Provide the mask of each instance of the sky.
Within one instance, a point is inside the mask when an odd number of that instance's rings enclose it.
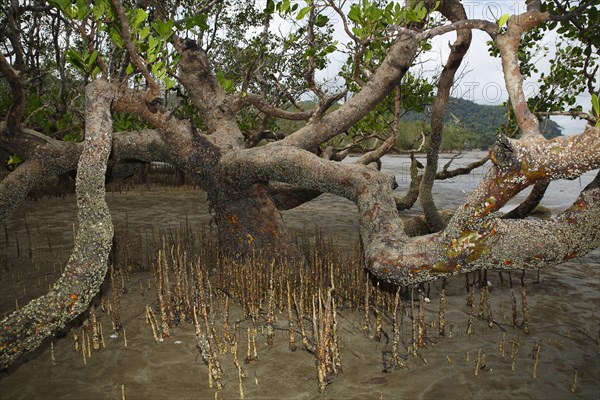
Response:
[[[465,98],[480,104],[493,105],[498,105],[507,100],[508,95],[505,88],[500,59],[489,55],[486,43],[490,38],[486,33],[474,30],[472,42],[461,68],[462,76],[453,89],[452,96]],[[470,19],[484,19],[494,21],[504,14],[524,13],[525,1],[496,0],[492,1],[485,0],[475,1],[466,0],[462,2]],[[453,32],[432,39],[433,50],[423,56],[423,71],[426,76],[431,76],[439,72],[449,53],[449,43],[453,43],[457,34]],[[585,129],[585,121],[562,116],[552,116],[553,120],[563,127],[562,133],[568,135],[580,133]],[[345,57],[343,54],[334,54],[334,60],[326,70],[320,72],[317,77],[323,80],[334,80]],[[524,81],[524,91],[526,95],[535,95],[537,88],[537,77]],[[576,99],[586,112],[591,108],[591,98],[589,94],[584,94]],[[342,43],[349,41],[339,21],[336,30],[335,39]],[[549,61],[551,53],[547,57],[540,60],[537,65],[540,71],[549,71]],[[552,48],[556,39],[556,34],[549,33],[543,40]],[[332,15],[332,21],[337,19]]]

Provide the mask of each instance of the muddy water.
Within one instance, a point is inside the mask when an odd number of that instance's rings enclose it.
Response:
[[[385,370],[392,335],[391,320],[384,318],[382,341],[373,340],[373,328],[363,332],[363,312],[353,308],[340,309],[339,316],[343,371],[331,381],[322,395],[318,391],[314,356],[304,350],[288,351],[286,314],[277,314],[275,343],[270,347],[262,330],[258,327],[257,347],[258,359],[244,366],[246,377],[242,386],[244,398],[269,399],[437,399],[441,398],[462,399],[597,399],[600,388],[600,327],[600,250],[540,274],[528,273],[525,278],[530,319],[530,333],[525,335],[522,328],[512,326],[511,293],[506,275],[501,283],[497,272],[488,275],[493,288],[491,299],[494,322],[489,328],[487,319],[474,318],[473,334],[467,334],[468,308],[465,304],[464,276],[450,279],[447,285],[446,337],[439,336],[436,326],[441,282],[435,282],[430,289],[431,302],[425,305],[428,342],[416,358],[404,347],[400,350],[407,368]],[[145,307],[156,300],[155,291],[147,288],[151,273],[134,273],[122,298],[122,317],[127,339],[127,347],[122,334],[112,339],[106,334],[106,348],[92,354],[84,366],[81,353],[74,350],[71,336],[51,340],[38,351],[28,356],[9,372],[0,375],[0,399],[121,399],[123,390],[126,399],[232,399],[241,397],[237,373],[231,355],[223,355],[224,386],[221,391],[209,387],[207,366],[199,355],[192,325],[177,328],[172,336],[161,343],[155,343],[144,316]],[[11,219],[0,233],[0,313],[4,314],[43,292],[58,275],[72,245],[72,233],[76,214],[74,197],[27,202]],[[108,201],[117,229],[152,230],[185,224],[196,226],[211,223],[204,193],[194,190],[178,189],[165,191],[146,187],[142,190],[108,194]],[[333,235],[340,244],[348,245],[357,239],[356,208],[352,203],[334,196],[323,196],[317,200],[283,214],[288,224],[311,235],[318,229]],[[519,325],[523,320],[519,274],[513,274]],[[410,315],[407,311],[401,330],[404,346],[409,345],[411,333]],[[245,335],[252,322],[246,321],[237,326],[242,355],[246,350]],[[110,316],[99,311],[98,317],[106,333],[110,331]],[[241,315],[239,307],[233,304],[231,313]],[[481,367],[476,371],[478,354]]]

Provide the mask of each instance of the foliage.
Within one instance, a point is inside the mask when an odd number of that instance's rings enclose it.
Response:
[[[175,9],[176,2],[163,2],[162,7],[150,7],[142,2],[125,5],[131,41],[152,75],[160,84],[166,99],[179,118],[191,118],[200,129],[204,125],[188,101],[186,93],[173,78],[180,58],[169,41],[174,32],[199,41],[213,62],[217,80],[227,93],[244,90],[262,94],[273,105],[291,109],[289,98],[304,99],[310,89],[303,77],[310,59],[317,69],[324,69],[339,46],[333,39],[333,21],[327,8],[311,2],[269,1],[262,5],[250,0],[233,0],[204,8],[202,4],[186,0],[184,8]],[[76,98],[83,85],[101,73],[101,61],[106,59],[109,76],[121,76],[130,86],[143,87],[143,75],[126,54],[119,18],[110,0],[101,0],[91,3],[83,1],[49,0],[66,20],[66,47],[61,57],[68,65],[60,71],[61,81],[47,74],[28,90],[26,109],[29,125],[48,135],[73,141],[81,140],[82,124],[82,101]],[[554,111],[574,106],[576,96],[595,83],[595,76],[574,71],[592,71],[597,64],[598,37],[588,28],[599,12],[593,7],[573,20],[554,21],[526,33],[519,53],[522,73],[526,76],[539,76],[538,94],[528,100],[534,111]],[[387,30],[390,25],[409,26],[425,29],[436,24],[430,15],[438,5],[429,9],[421,2],[414,2],[408,9],[395,2],[362,0],[351,5],[345,16],[354,39],[348,46],[349,54],[340,74],[350,93],[360,91],[360,82],[368,81],[371,73],[377,69],[395,39]],[[464,102],[452,101],[446,117],[447,124],[459,118],[461,126],[482,135],[477,140],[469,139],[468,144],[487,147],[494,141],[497,130],[510,131],[514,126],[502,127],[506,120],[499,107],[488,107],[479,111],[470,110],[473,106]],[[412,72],[403,77],[401,99],[406,121],[419,119],[433,98],[433,82]],[[370,113],[346,133],[343,142],[369,134],[388,135],[393,119],[395,97],[391,93]],[[303,123],[268,119],[262,122],[256,109],[249,108],[239,114],[238,121],[243,131],[252,131],[262,123],[266,129],[290,131]],[[555,58],[550,60],[550,71],[538,71],[536,57],[549,49],[543,42],[543,35],[554,29],[564,40],[557,46]],[[52,44],[48,40],[39,42],[36,59],[42,60],[39,69],[48,71],[60,67],[53,58]],[[120,130],[140,129],[147,126],[131,115],[115,115],[115,129]],[[543,2],[543,8],[555,14],[574,8],[568,0]],[[288,32],[277,35],[270,28],[277,18],[293,22]],[[41,28],[59,20],[56,11],[44,16],[32,13],[31,18],[38,18]],[[49,99],[64,82],[70,91],[61,95],[62,103],[55,107]],[[86,26],[93,34],[74,40],[70,39],[70,32]],[[308,33],[306,21],[314,17],[314,37],[307,47]],[[551,121],[546,125],[547,137],[559,135],[558,127]],[[497,22],[500,30],[505,29],[508,15],[501,15]],[[430,46],[425,40],[421,48],[426,51]],[[282,86],[287,90],[287,96],[282,95]],[[8,88],[4,86],[0,89],[6,94]],[[491,53],[498,54],[492,46]]]
[[[596,93],[592,94],[592,110],[596,119],[597,119],[595,126],[596,126],[600,125],[600,102],[597,95],[595,94]]]

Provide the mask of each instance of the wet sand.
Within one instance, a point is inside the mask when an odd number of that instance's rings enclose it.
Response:
[[[274,345],[267,345],[263,326],[258,325],[257,349],[258,359],[243,365],[247,377],[243,382],[244,398],[269,399],[440,399],[600,399],[600,249],[587,256],[540,273],[529,272],[525,277],[529,315],[529,334],[512,325],[511,295],[506,273],[502,284],[496,272],[489,272],[488,279],[492,283],[491,301],[494,323],[489,328],[487,318],[474,317],[472,335],[467,334],[467,320],[471,307],[466,306],[465,278],[461,276],[447,280],[446,336],[440,337],[437,326],[441,281],[432,284],[426,306],[427,342],[415,358],[408,348],[411,334],[410,311],[403,314],[401,355],[406,368],[389,368],[392,334],[391,319],[383,318],[383,339],[374,341],[374,324],[366,333],[363,329],[364,312],[355,308],[339,308],[342,372],[319,394],[315,367],[315,356],[300,348],[292,353],[288,348],[286,313],[276,313]],[[98,309],[97,316],[104,329],[106,348],[93,353],[84,366],[81,352],[75,352],[71,335],[50,340],[39,350],[24,357],[11,371],[0,374],[0,399],[122,399],[122,389],[126,399],[240,399],[237,369],[230,354],[222,356],[223,390],[209,389],[207,368],[197,348],[193,325],[187,324],[175,329],[172,336],[156,344],[144,315],[146,305],[156,302],[156,292],[149,283],[151,272],[132,273],[121,300],[122,319],[127,341],[126,347],[123,334],[110,338],[110,316]],[[76,212],[74,196],[26,202],[0,232],[0,316],[43,293],[56,277],[69,254]],[[186,224],[195,228],[210,223],[205,196],[198,190],[152,188],[120,193],[108,193],[108,199],[116,229],[151,230]],[[334,242],[349,248],[358,238],[355,206],[346,200],[327,195],[283,214],[290,226],[314,238],[317,229],[335,238]],[[520,273],[512,274],[517,299],[518,323],[523,321]],[[247,319],[238,325],[241,359],[245,354],[246,329],[254,325]],[[241,315],[240,305],[232,304],[232,318]],[[479,309],[479,295],[476,291],[474,300]],[[504,354],[499,348],[504,341]]]

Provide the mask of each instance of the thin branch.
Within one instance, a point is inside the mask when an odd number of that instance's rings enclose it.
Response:
[[[88,36],[84,26],[89,17],[86,17],[84,21],[81,22],[78,27],[78,30],[84,42],[87,42],[88,50],[91,54],[92,53],[97,50],[93,43],[94,33]],[[108,79],[108,71],[105,63],[103,58],[101,54],[98,54],[96,61],[102,72],[102,79]]]
[[[315,121],[320,120],[322,117],[331,106],[342,98],[347,94],[347,88],[341,92],[335,95],[331,96],[325,96],[321,97],[317,108],[311,118],[309,123],[315,123]]]
[[[353,34],[351,30],[349,29],[349,25],[345,13],[336,5],[334,0],[328,0],[328,3],[339,16],[343,24],[344,30],[348,36],[355,42],[363,46],[368,46],[369,42],[364,40]]]
[[[389,25],[387,29],[398,33],[410,35],[417,40],[420,41],[426,40],[443,34],[461,29],[477,29],[486,32],[493,39],[498,35],[498,25],[492,22],[484,20],[470,19],[472,20],[463,20],[440,26],[421,32],[396,25]]]
[[[281,91],[294,107],[300,111],[305,111],[304,109],[291,94],[288,89],[288,88],[283,85],[272,72],[268,72],[269,77],[274,81],[279,91]]]
[[[122,31],[122,37],[129,55],[136,66],[145,78],[150,88],[149,99],[148,103],[152,101],[160,95],[160,90],[158,85],[148,70],[145,64],[139,55],[135,47],[131,41],[131,35],[128,23],[123,6],[120,0],[111,0],[120,20]]]
[[[411,179],[408,191],[403,197],[401,197],[395,193],[394,198],[397,210],[401,211],[410,209],[414,205],[418,198],[419,194],[419,190],[421,179],[422,177],[418,175],[418,164],[413,152],[411,155],[411,162],[410,173]]]
[[[458,29],[455,43],[450,46],[451,51],[440,75],[437,86],[437,92],[431,114],[431,130],[429,146],[427,152],[427,161],[420,187],[420,200],[425,216],[426,221],[431,231],[440,231],[445,227],[445,223],[437,208],[432,194],[432,190],[438,167],[439,153],[441,146],[445,122],[445,115],[450,92],[453,86],[456,73],[460,66],[464,57],[470,46],[472,34],[470,29]],[[456,0],[447,0],[441,10],[442,14],[451,21],[466,20],[467,16],[463,6]]]
[[[397,134],[391,134],[383,143],[382,145],[377,148],[362,155],[355,163],[366,165],[377,162],[395,146],[397,138]]]
[[[551,15],[548,19],[557,21],[566,20],[570,20],[574,17],[580,16],[589,6],[594,4],[597,0],[589,0],[586,2],[582,3],[577,7],[571,11],[568,11],[557,1],[554,2],[561,12],[561,14],[557,15]],[[581,31],[582,28],[578,26]]]
[[[598,118],[594,117],[588,113],[583,112],[574,110],[568,111],[560,111],[538,112],[534,113],[539,116],[568,116],[575,117],[586,120],[592,124],[595,124],[598,120]]]
[[[436,175],[436,180],[443,180],[455,177],[460,175],[464,175],[469,173],[473,170],[480,167],[490,160],[489,156],[486,156],[481,159],[477,161],[471,163],[464,167],[457,168],[453,170],[448,171],[449,163],[445,166],[442,171],[438,172]]]
[[[296,121],[307,120],[314,114],[315,110],[311,110],[300,112],[292,112],[278,108],[272,105],[265,100],[264,97],[259,95],[249,93],[245,95],[239,95],[238,100],[243,104],[245,103],[250,104],[255,107],[260,111],[270,116],[283,119]]]

